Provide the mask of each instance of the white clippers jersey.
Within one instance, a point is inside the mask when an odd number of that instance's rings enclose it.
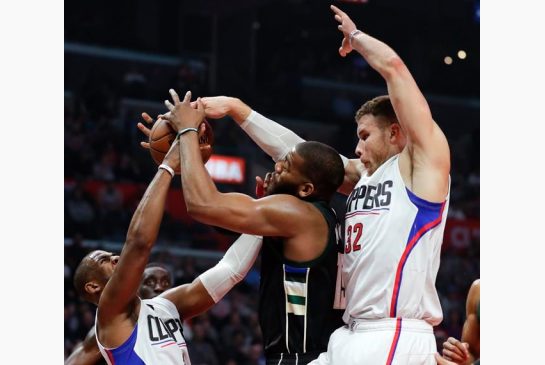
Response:
[[[114,349],[106,349],[100,343],[97,335],[97,341],[100,351],[109,365],[190,365],[189,355],[182,331],[182,324],[177,310],[173,303],[165,298],[157,297],[151,299],[141,300],[140,310],[137,323],[130,337],[120,346]]]
[[[344,253],[342,257],[342,286],[345,290],[346,300],[346,310],[342,319],[347,323],[349,318],[378,319],[391,317],[421,319],[433,325],[439,324],[442,319],[442,311],[435,286],[435,282],[440,260],[440,252],[448,207],[448,194],[444,203],[432,203],[419,198],[407,189],[402,179],[398,165],[399,155],[395,155],[381,165],[372,176],[362,176],[346,203]]]

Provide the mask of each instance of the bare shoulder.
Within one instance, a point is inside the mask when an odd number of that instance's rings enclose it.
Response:
[[[480,296],[480,279],[478,279],[474,281],[471,286],[468,295],[468,297],[474,297],[479,298]]]

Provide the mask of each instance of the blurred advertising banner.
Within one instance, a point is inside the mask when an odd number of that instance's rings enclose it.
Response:
[[[471,244],[480,244],[480,221],[476,219],[452,219],[448,218],[446,224],[442,249],[451,248],[462,250],[466,250]]]
[[[218,155],[213,154],[205,166],[214,181],[219,183],[242,184],[245,180],[245,168],[246,166],[244,158],[230,156]]]

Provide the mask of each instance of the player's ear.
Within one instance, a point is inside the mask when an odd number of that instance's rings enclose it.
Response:
[[[401,129],[399,124],[397,123],[393,123],[390,127],[390,139],[393,141],[398,138],[400,137]]]
[[[93,295],[102,289],[101,285],[94,281],[90,281],[92,282],[87,282],[84,287],[85,291],[91,295]]]
[[[299,186],[298,193],[301,198],[304,198],[310,196],[315,190],[315,189],[314,185],[310,182],[305,182]]]

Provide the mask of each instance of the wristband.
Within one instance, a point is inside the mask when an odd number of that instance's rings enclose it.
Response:
[[[182,135],[187,132],[192,131],[198,133],[198,129],[197,128],[189,127],[190,128],[185,128],[181,130],[177,133],[176,139],[179,139],[181,135]]]
[[[351,47],[354,48],[352,44],[352,41],[354,37],[358,34],[363,33],[361,30],[355,29],[349,34],[349,42]]]
[[[171,176],[172,177],[176,176],[175,175],[175,173],[173,169],[169,166],[165,164],[162,164],[157,168],[166,170]]]

